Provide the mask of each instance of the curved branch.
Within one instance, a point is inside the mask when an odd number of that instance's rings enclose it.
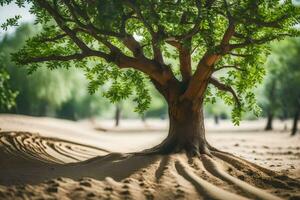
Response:
[[[139,57],[139,56],[143,55],[143,49],[139,42],[138,43],[132,35],[128,35],[122,39],[123,42],[126,47],[132,52],[135,57]]]
[[[174,47],[178,50],[179,54],[180,70],[183,81],[184,82],[188,82],[190,79],[192,75],[191,60],[191,41],[189,38],[186,43],[187,45],[188,43],[188,47],[186,47],[177,40],[177,39],[173,37],[165,40],[167,43]]]
[[[236,93],[231,86],[226,85],[220,82],[220,81],[213,77],[212,76],[209,80],[209,83],[213,85],[218,89],[223,91],[231,93],[235,101],[239,108],[241,105],[241,104],[240,100],[237,95]]]
[[[194,74],[189,82],[187,89],[181,97],[181,99],[185,99],[196,100],[199,98],[203,97],[203,95],[207,87],[208,81],[213,72],[213,69],[214,65],[220,57],[220,55],[214,54],[210,54],[206,53],[200,61]]]
[[[241,57],[245,58],[251,56],[250,54],[242,54],[229,52],[228,54],[229,54],[236,57]]]
[[[54,19],[59,27],[68,35],[79,48],[83,51],[90,51],[91,49],[82,41],[76,36],[76,32],[75,32],[68,27],[64,22],[64,20],[60,14],[59,15],[58,11],[51,7],[51,6],[47,1],[41,0],[37,0],[37,3],[49,13]]]
[[[184,82],[188,82],[190,79],[192,75],[191,58],[191,54],[189,48],[183,47],[183,45],[182,44],[178,50],[179,52],[180,70],[181,73],[182,77],[182,78]]]
[[[21,59],[20,64],[25,64],[42,62],[53,61],[64,61],[77,60],[81,60],[88,57],[95,56],[103,58],[107,60],[107,61],[111,61],[112,59],[112,57],[108,54],[96,51],[91,51],[89,52],[81,53],[77,53],[69,55],[61,56],[63,55],[49,55],[37,57],[30,57],[24,60],[22,60]]]
[[[180,40],[183,40],[190,39],[200,31],[201,15],[202,4],[201,0],[196,0],[196,5],[198,14],[197,12],[197,18],[195,20],[194,25],[187,33],[180,36],[175,37]]]
[[[94,26],[88,17],[86,13],[85,13],[79,9],[77,7],[79,7],[74,0],[72,0],[72,4],[70,1],[71,0],[63,0],[64,4],[65,3],[73,18],[75,23],[81,27],[86,29],[89,30],[89,29],[95,32],[97,32],[101,34],[106,36],[110,36],[120,38],[125,36],[121,33],[115,32],[113,31],[100,29]],[[85,24],[80,21],[80,17],[84,19],[87,23]],[[77,8],[76,10],[75,7]]]
[[[235,44],[230,44],[229,46],[229,50],[232,50],[237,48],[241,48],[251,45],[255,44],[257,45],[261,45],[272,41],[281,37],[293,36],[293,35],[285,33],[281,34],[271,36],[267,37],[266,37],[259,39],[254,39],[247,37],[249,38],[244,38],[245,40],[246,41],[241,43]]]
[[[159,46],[159,41],[160,35],[158,34],[163,34],[163,32],[162,27],[157,24],[158,28],[158,30],[156,33],[155,31],[151,25],[145,18],[142,13],[139,7],[131,1],[128,0],[124,2],[136,13],[138,19],[142,22],[149,32],[152,38],[152,48],[154,56],[154,60],[161,64],[164,64],[163,58],[161,50]],[[152,13],[156,14],[152,7]]]
[[[229,66],[225,66],[219,67],[214,69],[214,72],[224,69],[228,68],[232,68],[240,71],[246,71],[246,70],[234,65],[227,65]]]
[[[187,98],[192,99],[202,97],[207,87],[208,80],[213,72],[213,69],[216,62],[221,58],[222,54],[223,54],[227,53],[230,49],[230,45],[229,44],[230,40],[234,34],[235,32],[235,25],[231,18],[228,18],[229,23],[227,28],[222,38],[220,45],[221,52],[212,54],[207,51],[203,57],[199,62],[196,70],[190,81],[187,89],[182,97],[183,98]]]

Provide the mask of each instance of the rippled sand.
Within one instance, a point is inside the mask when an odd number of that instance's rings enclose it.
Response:
[[[216,127],[208,123],[208,141],[218,148],[236,155],[219,152],[213,152],[213,157],[203,155],[198,158],[188,158],[185,154],[163,155],[139,155],[128,153],[147,148],[158,143],[166,136],[165,123],[144,126],[140,124],[136,127],[131,125],[139,122],[128,122],[128,125],[115,129],[105,122],[100,123],[101,131],[97,131],[93,127],[99,128],[99,122],[95,125],[88,122],[75,122],[46,118],[35,118],[23,116],[1,115],[0,120],[0,186],[0,199],[162,199],[280,199],[299,199],[300,178],[299,174],[300,164],[300,137],[291,138],[287,133],[276,132],[268,133],[260,131],[260,125],[239,127],[233,131],[231,126],[227,124],[220,125]],[[247,160],[257,164],[252,164]]]

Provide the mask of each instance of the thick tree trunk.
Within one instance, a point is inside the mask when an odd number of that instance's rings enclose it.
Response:
[[[273,129],[272,125],[273,119],[273,113],[269,112],[268,115],[267,122],[267,126],[266,124],[265,130],[268,131]]]
[[[205,134],[204,119],[202,105],[195,106],[191,102],[185,101],[186,102],[175,103],[169,106],[169,132],[167,138],[159,145],[153,148],[152,150],[163,153],[167,153],[186,152],[188,155],[193,156],[201,154],[210,154],[209,152],[208,145],[206,141]]]
[[[293,121],[293,125],[291,135],[295,135],[298,129],[298,123],[300,112],[300,110],[299,107],[295,113]]]

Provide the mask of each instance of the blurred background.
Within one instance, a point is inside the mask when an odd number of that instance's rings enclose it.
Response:
[[[136,104],[131,98],[120,102],[111,103],[101,95],[106,88],[100,88],[92,96],[88,91],[89,83],[83,70],[75,67],[68,69],[58,69],[50,70],[41,65],[34,73],[28,75],[28,69],[24,66],[18,66],[12,61],[11,54],[21,49],[27,39],[40,32],[40,27],[34,24],[34,18],[29,11],[29,7],[20,8],[13,4],[0,8],[0,24],[4,23],[7,19],[18,15],[22,16],[18,26],[9,28],[5,30],[0,29],[0,131],[0,143],[7,145],[6,139],[1,140],[1,136],[8,132],[14,137],[15,133],[19,132],[25,135],[29,133],[36,133],[47,138],[59,138],[64,140],[101,148],[113,152],[131,152],[149,148],[161,142],[168,132],[168,115],[167,105],[151,84],[147,85],[150,91],[152,99],[148,109],[142,116],[134,111]],[[205,103],[205,124],[207,140],[215,147],[233,153],[259,165],[286,173],[300,178],[300,145],[300,135],[297,126],[300,115],[300,38],[292,38],[270,44],[270,53],[264,65],[265,77],[255,90],[256,100],[261,109],[260,116],[255,116],[252,111],[243,114],[240,126],[234,126],[231,120],[232,108],[226,105],[218,98],[214,99],[214,103]],[[22,147],[31,146],[24,142]],[[33,146],[38,144],[33,139]],[[219,73],[227,73],[226,69]],[[20,139],[14,140],[19,144]]]
[[[24,45],[26,40],[39,32],[39,27],[33,24],[34,17],[29,14],[27,7],[23,8],[19,8],[13,4],[5,7],[1,7],[0,22],[3,23],[7,18],[12,17],[16,14],[22,15],[21,25],[17,27],[0,32],[0,66],[3,73],[0,83],[9,85],[10,90],[6,98],[11,98],[11,102],[0,105],[0,113],[6,113],[36,116],[46,116],[67,119],[76,121],[84,119],[88,119],[92,121],[98,120],[110,120],[113,126],[119,126],[126,119],[133,119],[139,121],[143,124],[150,120],[160,120],[165,122],[167,117],[167,107],[165,102],[149,83],[149,86],[152,98],[149,108],[142,116],[134,112],[134,106],[131,99],[126,100],[113,104],[101,95],[101,88],[96,93],[92,95],[88,93],[88,82],[84,75],[84,71],[74,67],[68,70],[64,69],[56,69],[52,71],[48,69],[41,67],[34,73],[29,75],[27,69],[21,66],[16,66],[11,60],[10,54],[16,52]],[[294,135],[297,131],[297,123],[300,113],[300,38],[288,39],[270,45],[270,53],[265,64],[266,74],[265,79],[255,91],[258,103],[262,110],[261,114],[258,118],[251,113],[244,114],[243,120],[259,121],[260,127],[266,130],[272,130],[275,125],[273,122],[280,123],[280,129],[287,131]],[[205,106],[205,117],[215,126],[230,121],[231,112],[231,108],[227,106],[220,100],[216,99],[215,104],[207,103]]]

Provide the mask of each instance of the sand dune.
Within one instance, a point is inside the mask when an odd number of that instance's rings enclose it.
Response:
[[[69,133],[64,132],[62,127],[58,129],[60,125],[65,125],[63,120],[59,126],[56,122],[56,129],[49,126],[46,133],[42,133],[45,128],[41,128],[42,124],[35,125],[35,118],[22,121],[23,125],[18,124],[16,119],[15,124],[16,131],[8,130],[14,128],[1,124],[0,116],[0,126],[3,130],[0,134],[0,199],[194,199],[300,199],[300,182],[295,172],[299,169],[296,164],[299,159],[299,150],[297,144],[289,144],[279,151],[271,145],[263,147],[256,143],[256,147],[246,141],[247,135],[232,139],[231,143],[226,141],[222,136],[214,135],[210,140],[217,143],[219,147],[223,146],[230,150],[238,150],[245,157],[250,154],[246,150],[255,148],[254,158],[260,158],[253,161],[258,163],[264,158],[268,163],[264,166],[269,166],[275,157],[286,160],[282,162],[292,163],[296,169],[289,171],[277,167],[275,172],[249,162],[237,156],[215,150],[212,157],[203,155],[198,158],[188,158],[185,154],[161,155],[143,155],[132,153],[114,153],[98,144],[91,142],[94,138],[90,139],[85,138],[82,142],[69,140],[72,130],[77,131],[74,135],[79,134],[78,130],[79,126],[73,126],[69,122]],[[88,138],[90,134],[99,134],[98,139],[103,139],[107,142],[115,143],[113,148],[121,144],[121,140],[109,140],[116,136],[105,136],[109,133],[94,132],[87,128],[90,132],[83,136]],[[22,127],[26,127],[30,121],[31,128],[39,127],[41,134],[21,131]],[[288,150],[293,153],[287,154],[281,154]],[[156,140],[160,139],[162,135],[156,135]],[[290,173],[294,178],[288,177],[286,172]],[[51,138],[51,131],[57,131]],[[148,136],[138,138],[148,140]],[[132,135],[127,135],[129,141]],[[266,160],[271,156],[273,156],[271,160]],[[296,162],[290,158],[298,159]],[[256,154],[263,151],[262,155]],[[276,145],[276,139],[272,144]],[[58,135],[59,130],[63,131]]]

